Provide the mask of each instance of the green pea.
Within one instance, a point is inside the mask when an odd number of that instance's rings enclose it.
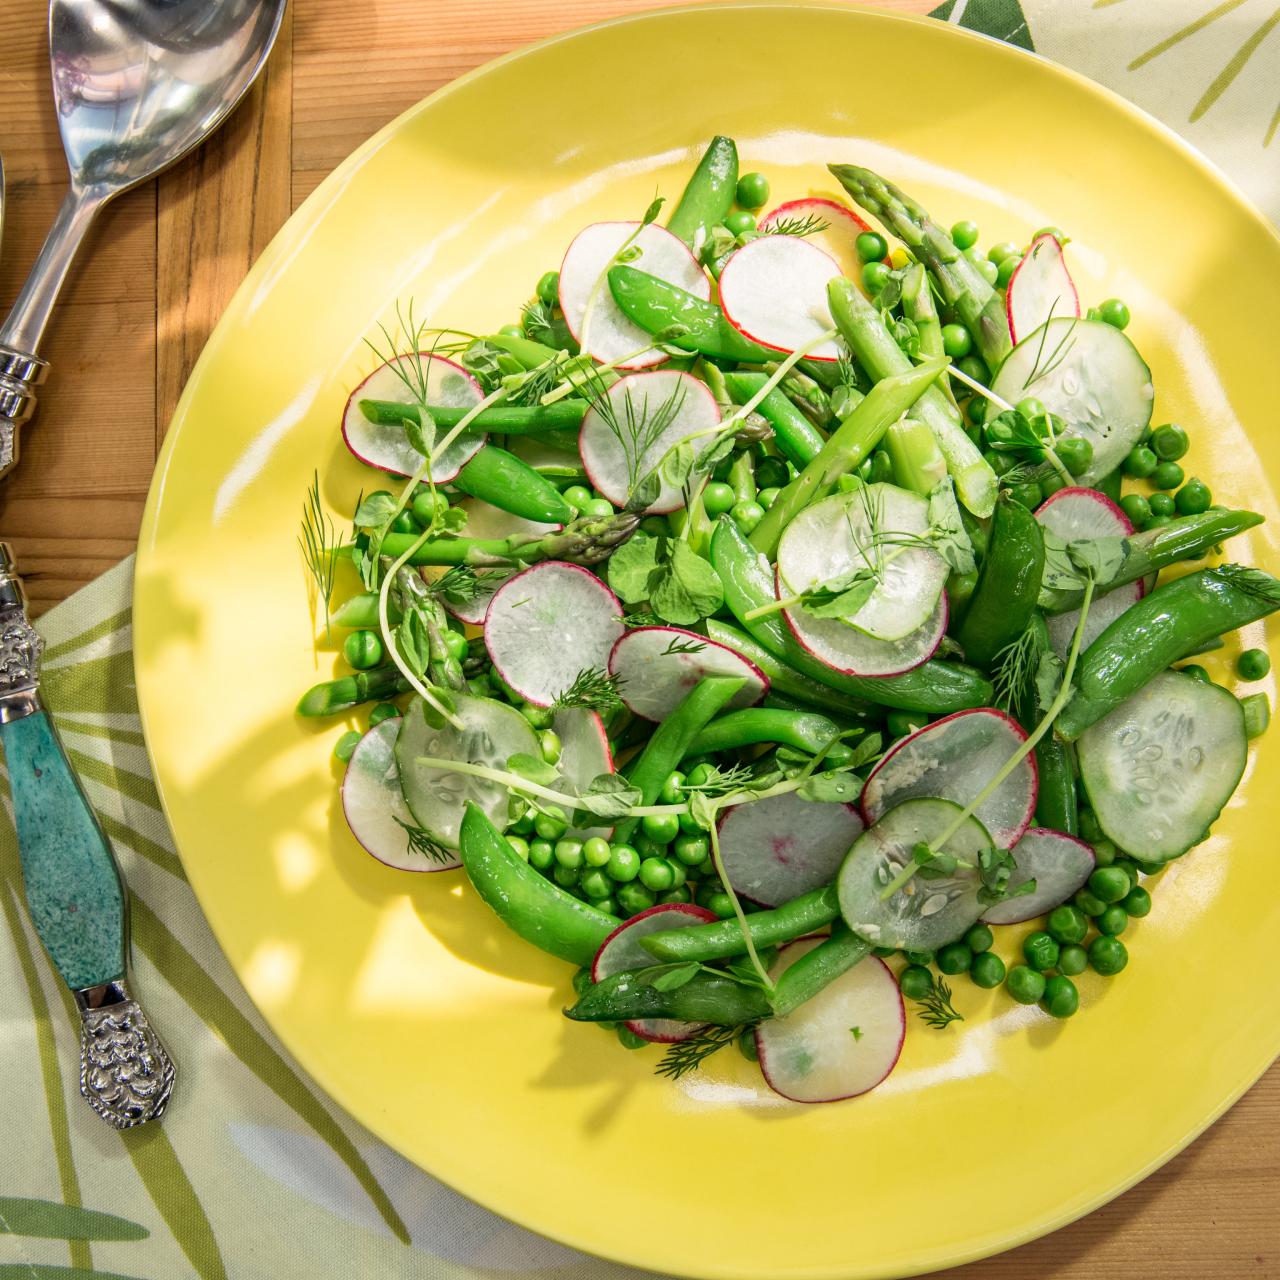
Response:
[[[897,953],[897,948],[893,947],[872,947],[872,954],[880,958],[887,958]]]
[[[1098,309],[1100,319],[1106,323],[1120,330],[1126,329],[1130,321],[1130,311],[1126,304],[1118,298],[1112,298],[1104,301]]]
[[[1271,667],[1269,656],[1264,650],[1254,648],[1242,652],[1236,660],[1236,671],[1243,680],[1253,681],[1263,679],[1268,675]]]
[[[618,887],[615,892],[620,908],[628,916],[647,910],[655,904],[657,899],[655,892],[637,880],[633,880]]]
[[[1251,739],[1258,737],[1267,731],[1270,721],[1270,705],[1266,694],[1259,692],[1240,698],[1242,706],[1247,737]]]
[[[624,1024],[617,1026],[616,1035],[621,1045],[625,1048],[631,1050],[643,1048],[649,1043],[645,1038],[635,1033]]]
[[[974,381],[985,386],[989,377],[989,370],[984,360],[976,354],[971,354],[956,362],[956,368],[962,373]]]
[[[1088,916],[1096,919],[1108,906],[1086,888],[1079,891],[1073,896],[1073,903]]]
[[[1204,513],[1210,508],[1212,496],[1209,487],[1197,477],[1191,477],[1175,495],[1175,506],[1180,515],[1195,515]]]
[[[1078,476],[1087,471],[1093,460],[1093,445],[1088,439],[1081,437],[1069,437],[1059,441],[1055,450],[1061,462],[1073,476]]]
[[[1173,522],[1171,516],[1153,515],[1144,528],[1144,532],[1168,526]]]
[[[344,733],[338,740],[334,748],[334,754],[337,759],[344,763],[348,762],[353,754],[363,735],[358,731],[352,730]]]
[[[1069,1018],[1077,1012],[1079,1005],[1079,997],[1077,988],[1070,978],[1058,975],[1048,979],[1042,1001],[1045,1011],[1055,1018],[1060,1019]]]
[[[1153,518],[1169,518],[1173,516],[1176,509],[1175,499],[1171,494],[1162,492],[1152,493],[1148,501]]]
[[[1128,963],[1127,947],[1117,938],[1112,936],[1099,936],[1093,940],[1088,949],[1089,962],[1096,972],[1103,976],[1113,976],[1121,971]]]
[[[1082,797],[1078,815],[1078,822],[1081,838],[1090,843],[1103,838],[1104,833],[1099,825],[1095,814]]]
[[[656,843],[664,846],[671,843],[679,833],[678,815],[670,814],[661,815],[646,815],[641,821],[641,826],[644,834]]]
[[[973,954],[969,947],[962,942],[955,942],[944,946],[937,951],[937,965],[942,973],[950,975],[966,972],[970,967],[973,958]]]
[[[1119,866],[1096,868],[1089,877],[1088,886],[1090,892],[1105,904],[1112,904],[1120,901],[1129,890],[1130,886],[1127,874]]]
[[[1153,450],[1144,445],[1139,445],[1130,451],[1125,460],[1123,466],[1125,474],[1140,479],[1151,476],[1160,462]]]
[[[458,662],[462,662],[469,655],[469,643],[465,635],[458,631],[451,629],[446,629],[443,634],[443,642],[449,657]]]
[[[705,487],[703,491],[703,505],[709,516],[717,516],[729,511],[736,502],[736,496],[732,487],[726,483],[711,480]]]
[[[694,788],[704,786],[715,777],[715,767],[704,760],[692,766],[687,772],[687,786]]]
[[[752,500],[735,502],[732,507],[730,513],[731,517],[744,534],[750,534],[764,517],[764,508],[757,502]]]
[[[739,1035],[736,1042],[740,1053],[747,1060],[751,1062],[758,1062],[758,1051],[754,1028],[748,1028]]]
[[[343,649],[344,657],[348,664],[358,670],[366,670],[378,665],[383,659],[383,644],[378,634],[371,630],[358,630],[350,633],[345,639]]]
[[[418,492],[413,499],[410,508],[414,518],[418,524],[425,528],[440,514],[449,507],[448,500],[443,494],[427,489]]]
[[[561,888],[570,889],[576,887],[579,877],[579,869],[557,864],[552,869],[552,878]]]
[[[890,268],[879,260],[864,261],[861,274],[863,283],[868,291],[873,295],[878,293],[882,290],[890,275]]]
[[[613,504],[606,498],[592,498],[581,510],[581,515],[597,519],[605,519],[611,517],[615,511]]]
[[[660,895],[658,901],[663,904],[683,904],[692,902],[692,896],[688,885],[683,885],[674,888]]]
[[[534,729],[539,731],[549,728],[555,715],[550,708],[542,707],[527,702],[519,707],[521,714]]]
[[[1137,886],[1139,873],[1137,864],[1128,857],[1116,858],[1114,865],[1127,876],[1130,888]]]
[[[1117,855],[1117,849],[1114,843],[1104,838],[1100,838],[1092,841],[1095,857],[1096,866],[1109,866],[1115,862]]]
[[[770,191],[770,184],[765,176],[757,171],[740,175],[736,189],[736,201],[743,209],[759,209],[767,202]]]
[[[604,872],[598,868],[589,868],[581,873],[578,883],[588,899],[598,900],[610,896],[613,891],[613,884]]]
[[[373,727],[389,719],[396,718],[401,715],[400,709],[391,703],[379,703],[372,708],[369,714],[369,726]]]
[[[933,983],[932,974],[928,968],[917,964],[912,964],[903,969],[899,977],[899,987],[903,995],[910,999],[920,1000],[927,996],[932,989]]]
[[[529,862],[529,842],[522,837],[512,834],[509,831],[506,835],[507,842],[515,853],[524,861]]]
[[[1064,903],[1052,910],[1047,918],[1047,931],[1061,944],[1076,944],[1082,942],[1088,931],[1088,919],[1078,908]]]
[[[701,833],[703,829],[691,813],[682,813],[678,819],[681,832],[688,835],[696,835]]]
[[[421,527],[410,510],[403,510],[392,521],[389,527],[391,532],[400,533],[417,533]]]
[[[1175,424],[1166,424],[1154,429],[1151,434],[1150,445],[1160,459],[1166,461],[1175,461],[1181,459],[1189,450],[1189,438],[1187,433],[1182,427]]]
[[[706,860],[709,854],[709,842],[707,837],[703,835],[679,835],[672,844],[672,850],[676,858],[685,866],[694,867],[699,865]]]
[[[1028,935],[1023,941],[1023,953],[1028,964],[1041,971],[1052,969],[1056,967],[1060,949],[1059,942],[1048,933],[1041,930]]]
[[[1052,236],[1059,244],[1064,246],[1070,242],[1070,238],[1060,228],[1051,225],[1043,227],[1036,231],[1032,237],[1032,242],[1046,236]]]
[[[1124,932],[1128,925],[1129,919],[1127,912],[1118,902],[1107,907],[1095,920],[1095,924],[1100,934],[1115,937]]]
[[[611,856],[611,850],[608,841],[601,837],[597,836],[588,838],[583,844],[583,856],[585,864],[592,868],[602,868],[607,866]]]
[[[1030,420],[1045,416],[1047,411],[1043,401],[1033,396],[1028,396],[1018,401],[1014,408],[1020,415]]]
[[[1175,669],[1181,673],[1187,675],[1200,682],[1207,684],[1212,683],[1208,672],[1201,664],[1188,664]]]
[[[560,839],[555,843],[553,851],[554,858],[558,866],[570,868],[577,871],[583,866],[584,859],[582,842],[574,839]]]
[[[554,305],[558,300],[559,272],[553,270],[545,273],[539,280],[536,287],[536,294],[540,301],[549,306]]]
[[[554,850],[551,841],[539,838],[529,842],[529,859],[530,865],[539,870],[548,870],[554,863]]]
[[[633,881],[638,876],[641,860],[639,853],[631,846],[623,844],[611,845],[611,853],[606,868],[608,874],[613,880],[623,883]]]
[[[888,712],[886,719],[886,730],[892,738],[902,737],[915,732],[922,728],[929,722],[927,715],[917,712],[908,712],[895,709]]]
[[[971,424],[979,426],[984,422],[988,404],[987,399],[980,395],[975,394],[970,397],[965,406],[965,412],[968,419]]]
[[[979,227],[972,221],[966,220],[955,223],[950,230],[950,236],[953,242],[962,251],[972,248],[977,242],[979,238]]]
[[[498,329],[498,335],[509,338],[520,338],[524,337],[524,331],[522,326],[514,324],[505,324]]]
[[[568,824],[563,811],[559,806],[550,806],[543,812],[538,814],[534,821],[534,829],[539,838],[555,841],[562,837],[567,829]]]
[[[688,877],[688,868],[680,860],[670,857],[665,857],[661,860],[671,869],[671,888],[678,888],[684,885]]]
[[[990,950],[994,942],[994,936],[992,931],[987,925],[979,923],[971,927],[963,937],[963,943],[976,955]]]
[[[972,350],[973,345],[970,333],[963,325],[953,323],[942,327],[942,336],[945,355],[953,359],[960,359],[968,355]]]
[[[1136,885],[1121,902],[1126,914],[1132,918],[1143,918],[1150,913],[1152,905],[1151,895],[1146,889]]]
[[[999,277],[999,266],[995,263],[985,259],[980,261],[976,264],[980,273],[986,280],[988,284],[995,286]]]
[[[1183,483],[1185,473],[1180,463],[1169,461],[1159,463],[1151,474],[1150,481],[1155,488],[1163,490],[1174,490]]]
[[[927,951],[912,951],[908,950],[903,952],[904,956],[908,960],[910,964],[923,967],[927,967],[933,963],[934,957],[933,952]]]
[[[1062,479],[1055,471],[1042,478],[1039,482],[1044,498],[1047,499],[1067,486],[1067,482]]]
[[[1010,994],[1017,1003],[1030,1005],[1039,1001],[1044,994],[1046,987],[1046,979],[1040,972],[1026,965],[1015,965],[1008,973],[1006,984]]]
[[[562,744],[560,738],[554,731],[548,729],[542,731],[538,736],[539,749],[542,760],[549,765],[554,765],[559,762],[562,752]]]
[[[979,987],[985,989],[993,989],[1002,983],[1006,976],[1006,966],[1000,956],[991,951],[983,951],[974,955],[969,971],[970,979]]]
[[[995,283],[998,288],[1007,288],[1014,274],[1023,261],[1020,255],[1014,254],[1004,259],[998,264]]]
[[[562,496],[567,503],[580,510],[594,498],[591,491],[581,484],[574,484],[564,490]]]
[[[1152,513],[1149,501],[1140,494],[1132,493],[1122,497],[1119,504],[1125,515],[1136,528],[1141,529],[1150,517]]]
[[[757,485],[763,488],[782,488],[790,482],[791,474],[785,462],[780,457],[766,456],[756,462],[754,470]]]
[[[642,520],[639,527],[642,531],[651,535],[660,537],[665,536],[670,532],[670,526],[664,516],[649,516]]]
[[[1017,245],[1007,241],[996,243],[988,252],[987,257],[990,262],[997,265],[1012,255],[1018,254],[1019,250]]]
[[[886,257],[888,252],[888,246],[884,237],[875,231],[867,231],[859,234],[856,238],[855,244],[859,258],[864,263],[879,261]]]
[[[710,894],[704,901],[706,908],[721,919],[727,919],[735,915],[733,902],[729,895],[721,890]]]
[[[756,219],[754,214],[743,208],[729,213],[724,220],[724,225],[732,235],[739,236],[756,229]]]
[[[651,857],[643,860],[639,870],[639,880],[642,885],[656,893],[664,892],[674,886],[674,874],[664,858]]]
[[[1029,482],[1011,486],[1008,493],[1012,499],[1030,510],[1034,510],[1040,506],[1043,501],[1043,491],[1039,482]]]
[[[777,499],[781,492],[781,488],[772,487],[759,490],[756,497],[758,503],[765,511],[769,510]]]
[[[685,780],[685,774],[677,770],[668,775],[660,790],[658,802],[665,805],[673,805],[682,803],[685,797],[682,790]]]
[[[1070,944],[1061,948],[1058,964],[1058,971],[1067,976],[1076,976],[1083,972],[1087,966],[1088,960],[1088,954],[1083,946],[1075,944]]]

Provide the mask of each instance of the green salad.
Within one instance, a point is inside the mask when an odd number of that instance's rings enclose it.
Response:
[[[1119,975],[1162,869],[1203,841],[1244,775],[1249,740],[1267,728],[1266,651],[1232,641],[1240,693],[1214,682],[1194,659],[1280,607],[1280,580],[1222,557],[1223,544],[1263,518],[1216,502],[1205,482],[1183,472],[1189,433],[1155,421],[1156,392],[1120,299],[1082,303],[1069,271],[1069,237],[1053,226],[983,252],[972,221],[942,227],[907,193],[857,165],[829,166],[843,194],[772,202],[765,175],[740,172],[734,141],[715,137],[677,200],[581,229],[515,321],[484,335],[426,325],[407,308],[371,344],[380,362],[351,394],[340,423],[348,450],[371,470],[345,539],[312,486],[300,542],[325,628],[344,628],[345,673],[305,693],[301,716],[363,716],[338,742],[345,816],[358,843],[393,869],[462,874],[504,927],[576,968],[568,1020],[599,1024],[629,1049],[659,1043],[656,1070],[676,1079],[730,1044],[759,1064],[771,1089],[800,1103],[852,1098],[878,1085],[897,1064],[911,1006],[934,1034],[964,1016],[960,976],[1060,1020],[1078,1013],[1080,974]]]

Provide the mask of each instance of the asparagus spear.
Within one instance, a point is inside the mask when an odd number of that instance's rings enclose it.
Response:
[[[918,338],[920,357],[939,358],[945,355],[941,323],[924,268],[918,263],[914,263],[905,270],[901,285],[901,293],[904,316],[915,324]],[[943,394],[958,411],[958,406],[952,391],[949,378],[944,375],[939,378],[938,385]]]
[[[963,255],[945,230],[934,223],[926,211],[898,188],[870,170],[852,165],[829,165],[829,169],[855,201],[907,245],[931,273],[943,297],[969,329],[980,352],[993,372],[1013,348],[1001,298],[973,263]]]
[[[939,482],[945,479],[948,469],[934,435],[928,426],[909,415],[891,425],[885,436],[884,447],[891,461],[895,481],[904,488],[923,496],[930,494]]]
[[[957,495],[966,508],[979,517],[989,516],[994,509],[997,487],[996,476],[962,427],[959,413],[934,384],[921,393],[912,414],[929,428],[955,482]],[[837,277],[828,285],[828,303],[837,327],[857,360],[873,378],[882,379],[907,373],[913,366],[876,309],[850,281]]]
[[[546,431],[579,428],[588,406],[587,401],[579,398],[569,398],[547,405],[512,406],[495,405],[482,411],[471,420],[473,430],[500,434],[535,434]],[[398,425],[416,409],[400,402],[363,399],[358,404],[366,420],[382,425]],[[446,406],[427,406],[427,411],[438,430],[446,430],[455,426],[471,408]]]
[[[387,700],[410,689],[409,683],[395,665],[389,665],[359,672],[313,686],[299,701],[297,711],[300,716],[314,717],[340,714],[366,702]]]

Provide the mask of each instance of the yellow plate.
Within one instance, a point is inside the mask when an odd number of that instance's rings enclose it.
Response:
[[[833,7],[762,4],[678,10],[621,20],[519,52],[451,85],[372,138],[305,203],[250,273],[206,349],[178,410],[149,499],[138,564],[135,615],[139,694],[157,777],[193,885],[230,960],[281,1039],[332,1096],[390,1144],[467,1195],[535,1230],[601,1255],[664,1272],[731,1278],[895,1276],[961,1262],[1046,1233],[1114,1196],[1180,1149],[1258,1077],[1280,1047],[1280,984],[1266,981],[1280,929],[1279,788],[1256,777],[1276,765],[1275,735],[1257,745],[1248,777],[1208,841],[1163,877],[1151,916],[1130,928],[1131,966],[1119,979],[1081,978],[1082,1012],[1062,1025],[957,979],[955,1000],[967,1020],[939,1034],[913,1019],[901,1065],[880,1089],[858,1102],[803,1108],[769,1094],[754,1067],[729,1050],[677,1085],[654,1077],[655,1050],[627,1053],[601,1031],[565,1022],[571,972],[503,930],[457,874],[415,876],[385,869],[359,850],[343,823],[331,750],[345,723],[303,723],[292,715],[298,693],[335,670],[333,649],[314,647],[295,533],[312,470],[340,527],[359,492],[380,482],[346,455],[337,428],[347,391],[372,364],[362,340],[406,298],[437,323],[483,331],[510,319],[577,230],[591,220],[636,217],[657,190],[673,198],[709,135],[734,134],[746,168],[765,171],[779,199],[830,189],[826,161],[861,161],[901,181],[945,222],[974,217],[987,245],[1057,223],[1073,235],[1068,257],[1084,299],[1126,298],[1134,317],[1130,333],[1154,369],[1159,420],[1187,423],[1196,442],[1187,469],[1209,481],[1218,500],[1260,508],[1273,523],[1232,545],[1235,557],[1277,570],[1274,316],[1280,292],[1280,240],[1213,170],[1149,118],[1081,78],[999,44],[930,22]]]

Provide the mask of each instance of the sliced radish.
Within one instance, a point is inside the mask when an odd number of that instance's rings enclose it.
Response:
[[[1044,527],[1064,541],[1112,536],[1125,537],[1133,535],[1134,527],[1121,508],[1105,495],[1092,488],[1072,487],[1062,489],[1048,499],[1036,512],[1036,518]],[[1082,635],[1081,649],[1087,648],[1108,626],[1144,595],[1144,586],[1141,581],[1122,585],[1093,599]],[[1048,616],[1047,623],[1052,647],[1061,658],[1068,654],[1079,616],[1079,610],[1073,610],[1066,613]]]
[[[623,377],[606,392],[611,412],[602,414],[595,406],[585,413],[579,436],[579,454],[593,486],[616,506],[624,507],[635,484],[657,467],[668,451],[686,437],[699,436],[692,446],[699,452],[713,444],[709,434],[721,420],[720,410],[707,384],[687,373],[671,369]],[[660,491],[655,501],[646,509],[649,513],[666,514],[683,506],[682,489],[659,473]],[[666,425],[652,438],[638,441],[644,445],[637,458],[635,436],[628,428],[628,423]]]
[[[559,272],[559,300],[568,328],[585,352],[601,362],[627,361],[615,367],[637,369],[663,363],[668,357],[660,351],[634,355],[652,344],[653,337],[634,323],[618,307],[603,276],[640,224],[635,222],[598,222],[587,227],[570,243]],[[710,298],[710,284],[695,257],[679,238],[654,223],[641,228],[631,244],[640,254],[628,263],[705,300]]]
[[[834,326],[827,303],[827,282],[842,275],[840,266],[830,255],[799,237],[770,234],[749,242],[730,256],[719,278],[720,303],[730,323],[744,336],[774,350],[792,352],[814,340]],[[832,338],[807,352],[810,359],[836,361],[842,352],[838,343]]]
[[[765,231],[781,222],[826,224],[825,229],[803,237],[806,242],[823,250],[835,260],[844,276],[854,280],[860,279],[862,261],[856,249],[857,235],[873,230],[856,212],[835,200],[819,197],[809,197],[787,202],[774,209],[758,223],[759,230]]]
[[[466,512],[466,523],[462,531],[467,537],[499,540],[515,534],[541,534],[557,530],[563,526],[531,521],[508,513],[480,500],[467,498],[457,505]],[[481,579],[481,584],[472,598],[461,604],[451,605],[446,601],[445,606],[453,616],[466,623],[477,626],[483,625],[491,599],[501,585],[520,570],[482,569],[477,571]]]
[[[410,444],[402,426],[370,423],[359,407],[361,399],[373,399],[413,405],[420,378],[424,378],[427,404],[466,409],[478,404],[484,395],[479,385],[464,368],[450,360],[423,351],[385,363],[363,380],[350,395],[343,414],[342,433],[347,447],[356,458],[370,466],[392,474],[407,476],[416,474],[424,459]],[[451,480],[485,443],[485,433],[468,430],[459,435],[432,465],[432,479],[439,484]],[[414,386],[413,392],[397,370],[401,370]]]
[[[353,835],[366,851],[385,865],[405,871],[430,872],[452,869],[462,865],[456,856],[440,862],[412,847],[407,830],[418,826],[404,799],[395,754],[395,745],[401,726],[401,718],[386,719],[369,730],[361,739],[347,765],[341,790],[344,815]]]
[[[557,766],[561,775],[575,793],[582,794],[599,775],[616,771],[605,727],[598,713],[584,708],[568,708],[555,712],[551,727],[560,740],[561,754]],[[582,840],[598,835],[607,838],[614,831],[611,825],[587,828],[570,828],[567,835],[572,838]]]
[[[492,597],[484,625],[484,640],[492,662],[503,679],[523,697],[539,706],[550,706],[584,670],[605,671],[612,647],[623,633],[621,605],[609,588],[589,570],[567,562],[543,561],[505,582]]]
[[[801,511],[786,528],[779,543],[777,558],[779,592],[782,597],[805,592],[859,570],[878,573],[879,580],[868,600],[852,617],[833,620],[880,641],[899,641],[921,628],[934,612],[950,571],[946,562],[930,545],[894,545],[893,540],[923,539],[929,529],[928,501],[892,484],[872,484],[851,493],[837,493]],[[875,538],[883,537],[887,543],[873,550]],[[814,617],[800,607],[795,612]]]
[[[890,1074],[899,1059],[905,1035],[905,1005],[892,972],[878,957],[871,956],[858,963],[789,1015],[764,1021],[756,1029],[757,1055],[767,1084],[780,1095],[799,1103],[835,1102],[855,1097],[875,1088]],[[784,948],[772,973],[774,979],[819,944],[821,940],[803,940]]]
[[[1055,830],[1030,827],[1012,851],[1017,867],[1010,877],[1009,888],[1013,889],[1034,878],[1037,886],[1031,893],[1006,900],[987,909],[982,918],[988,924],[1010,924],[1023,922],[1043,914],[1064,902],[1084,886],[1095,866],[1095,856],[1091,847],[1083,841]]]
[[[594,958],[591,975],[593,982],[599,982],[617,973],[653,967],[654,957],[641,945],[640,939],[652,933],[713,922],[718,918],[707,909],[688,903],[659,904],[632,917],[607,937]],[[652,1042],[671,1043],[690,1038],[705,1024],[668,1019],[628,1020],[625,1025],[635,1034]]]
[[[726,711],[752,706],[767,694],[771,683],[761,670],[728,647],[693,632],[670,626],[645,626],[628,631],[617,641],[609,658],[609,671],[620,678],[620,694],[631,711],[649,720],[662,721],[705,676],[734,676],[746,679],[746,684],[727,705]]]
[[[1065,264],[1062,246],[1055,236],[1046,234],[1038,237],[1009,279],[1006,298],[1006,310],[1013,342],[1018,343],[1053,317],[1079,317],[1081,313],[1077,291]]]
[[[837,802],[816,802],[803,799],[794,792],[729,807],[720,822],[718,835],[722,862],[729,881],[738,892],[764,906],[775,906],[830,883],[854,841],[865,828],[855,806]]]
[[[813,617],[801,609],[782,611],[788,626],[800,645],[816,659],[842,673],[863,676],[891,676],[910,670],[926,662],[936,651],[947,629],[948,607],[944,592],[937,600],[934,610],[922,627],[897,641],[882,641],[866,635],[838,620]],[[783,588],[778,588],[779,597],[784,594]]]
[[[465,726],[460,730],[447,721],[438,729],[426,720],[424,700],[416,698],[400,721],[395,751],[404,799],[418,826],[441,845],[451,850],[459,847],[459,831],[466,802],[472,800],[501,831],[508,827],[508,790],[502,783],[418,763],[426,757],[505,770],[512,754],[537,754],[537,738],[525,717],[508,705],[492,699],[454,693],[455,713]]]
[[[955,712],[900,740],[884,757],[866,781],[861,800],[864,818],[872,824],[903,800],[928,797],[946,799],[965,806],[978,795],[1025,740],[1026,734],[1012,717],[991,707]],[[1012,848],[1029,826],[1037,800],[1038,778],[1033,754],[1028,754],[974,813],[1000,848]]]

